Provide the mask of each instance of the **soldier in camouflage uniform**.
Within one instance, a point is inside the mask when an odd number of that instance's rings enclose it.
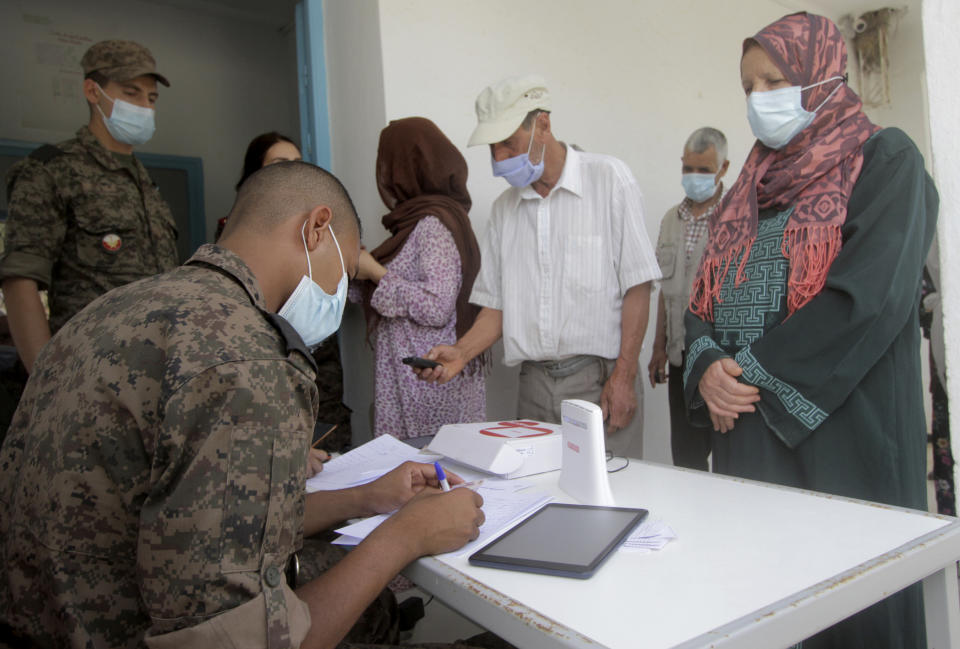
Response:
[[[21,359],[29,372],[41,347],[63,324],[92,300],[111,289],[171,269],[177,265],[176,232],[173,216],[141,163],[132,155],[134,145],[143,143],[153,134],[153,106],[157,97],[157,81],[169,87],[167,79],[158,73],[151,53],[139,44],[125,41],[104,41],[91,46],[80,61],[84,72],[83,91],[90,108],[89,124],[79,129],[74,139],[42,147],[12,168],[7,179],[9,209],[0,274],[13,338]],[[49,291],[50,318],[48,322],[38,295],[43,288]]]
[[[360,228],[350,199],[333,175],[306,163],[289,161],[260,170],[241,189],[221,246],[205,245],[181,268],[110,291],[72,318],[41,351],[0,455],[0,560],[7,571],[0,581],[0,637],[27,645],[138,647],[333,646],[401,568],[420,555],[455,549],[476,536],[483,519],[480,497],[467,488],[440,493],[432,465],[408,463],[373,483],[352,489],[304,494],[305,460],[318,400],[312,360],[304,342],[319,334],[293,316],[296,287],[315,285],[332,301],[343,274],[356,275]],[[344,519],[398,509],[397,513],[323,575],[293,592],[283,574],[304,536],[316,534]],[[283,305],[297,329],[276,313]]]

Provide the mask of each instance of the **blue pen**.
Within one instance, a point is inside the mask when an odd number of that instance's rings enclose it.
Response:
[[[450,487],[444,471],[438,461],[433,463],[435,468],[437,479],[439,480],[441,487],[444,492],[450,491]]]

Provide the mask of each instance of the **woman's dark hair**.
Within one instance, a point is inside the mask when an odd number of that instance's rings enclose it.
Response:
[[[275,131],[259,135],[252,140],[248,146],[245,156],[242,174],[236,186],[238,190],[247,178],[262,167],[265,155],[270,148],[279,142],[286,142],[291,144],[296,147],[296,143],[289,138]]]

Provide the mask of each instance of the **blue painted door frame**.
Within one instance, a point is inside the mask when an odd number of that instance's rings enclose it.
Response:
[[[296,22],[299,106],[302,151],[304,159],[326,169],[331,170],[331,153],[324,42],[323,0],[303,0],[295,6]]]

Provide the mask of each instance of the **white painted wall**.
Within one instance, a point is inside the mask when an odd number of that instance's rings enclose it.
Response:
[[[960,58],[960,43],[956,35],[956,28],[960,23],[960,4],[953,0],[925,0],[922,10],[922,19],[928,91],[929,120],[932,145],[933,174],[940,194],[940,211],[938,225],[943,301],[947,381],[947,390],[952,406],[950,416],[954,459],[960,459],[960,392],[956,367],[960,367],[960,346],[957,342],[960,329],[960,284],[955,279],[960,276],[960,256],[951,253],[960,246],[960,124],[957,118],[957,108],[960,104],[960,86],[957,82],[956,65]],[[960,474],[955,465],[955,484],[960,486]]]
[[[375,246],[387,235],[378,222],[384,209],[377,195],[373,173],[376,133],[389,120],[414,115],[432,118],[463,152],[470,168],[469,188],[475,204],[470,215],[478,235],[484,235],[492,202],[507,185],[491,176],[487,148],[464,146],[475,124],[473,100],[484,86],[510,74],[537,72],[546,77],[554,96],[553,127],[560,139],[622,158],[632,169],[644,191],[647,232],[655,242],[662,214],[683,196],[679,181],[679,158],[685,137],[698,126],[711,125],[725,131],[730,142],[731,168],[726,179],[732,183],[753,141],[738,78],[741,40],[786,13],[806,9],[836,18],[876,7],[863,0],[741,0],[731,12],[730,4],[687,0],[665,3],[606,0],[585,3],[579,0],[327,0],[328,69],[351,70],[350,81],[329,89],[332,107],[340,91],[352,105],[331,118],[335,170],[361,205],[365,244]],[[928,140],[924,110],[919,0],[908,0],[909,10],[890,44],[893,105],[870,112],[878,124],[901,126],[926,154]],[[669,421],[665,387],[647,388],[645,402],[645,454],[648,459],[669,462]],[[360,388],[348,384],[348,404],[366,414],[372,392],[368,356],[353,351],[361,321],[348,315],[343,343],[350,363],[367,362],[347,369],[350,379],[365,377]],[[517,370],[503,367],[497,350],[494,373],[488,381],[488,414],[492,419],[514,413]],[[353,101],[354,93],[382,78],[383,115],[373,115],[368,101],[382,100],[367,91],[361,101]],[[648,332],[641,368],[648,362],[652,332]],[[352,17],[341,24],[333,16],[346,14]],[[370,57],[380,55],[380,69]],[[334,40],[344,45],[332,50]]]
[[[280,29],[284,17],[268,23],[224,8],[203,10],[139,0],[31,0],[27,2],[0,2],[0,87],[0,138],[53,143],[73,136],[75,130],[88,121],[88,110],[80,92],[82,73],[78,62],[89,44],[106,39],[134,40],[148,47],[158,61],[158,70],[171,81],[171,88],[160,87],[156,136],[138,151],[203,158],[207,227],[212,239],[216,220],[230,211],[248,140],[261,133],[275,129],[295,137],[298,133],[295,39],[292,28]]]
[[[449,2],[442,0],[352,0],[327,0],[327,38],[349,42],[357,32],[356,26],[335,24],[331,19],[334,8],[378,5],[385,124],[387,120],[418,114],[432,119],[462,149],[470,168],[469,188],[474,201],[471,217],[479,237],[485,233],[491,203],[507,185],[491,176],[487,148],[464,148],[474,124],[473,100],[484,86],[510,74],[537,72],[546,76],[554,97],[553,126],[560,139],[622,158],[631,166],[645,193],[646,224],[651,240],[655,242],[662,214],[681,198],[679,159],[686,136],[698,126],[714,125],[729,137],[732,181],[753,141],[746,121],[738,68],[741,39],[785,13],[784,7],[767,0],[743,0],[733,14],[721,4],[686,0],[670,3],[640,3],[629,0],[607,0],[587,3],[574,0],[496,0]],[[373,173],[375,143],[363,151],[354,136],[374,120],[350,114],[332,120],[332,141],[356,143],[348,155],[365,161],[366,170],[359,170],[335,152],[333,165],[358,201],[377,196]],[[645,402],[645,455],[652,460],[669,462],[669,423],[665,386],[648,391]],[[514,414],[517,370],[504,368],[496,351],[496,368],[488,383],[488,415],[498,417]],[[366,245],[375,245],[387,236],[378,222],[384,208],[374,199],[372,212],[363,212]],[[328,68],[353,68],[367,41],[354,42],[351,59],[335,54],[328,39]],[[641,369],[648,363],[649,349],[641,356]],[[366,405],[348,400],[349,405],[364,411]],[[331,85],[331,105],[338,91]],[[354,78],[353,83],[365,85],[367,80]]]
[[[370,250],[383,238],[380,217],[385,210],[374,183],[375,164],[380,130],[386,125],[378,8],[377,0],[324,1],[324,23],[330,121],[332,169],[350,192],[362,221],[364,242]],[[344,402],[355,411],[351,420],[355,441],[364,441],[372,437],[373,355],[366,341],[366,328],[364,316],[359,305],[348,305],[344,314],[340,335],[344,381]]]

